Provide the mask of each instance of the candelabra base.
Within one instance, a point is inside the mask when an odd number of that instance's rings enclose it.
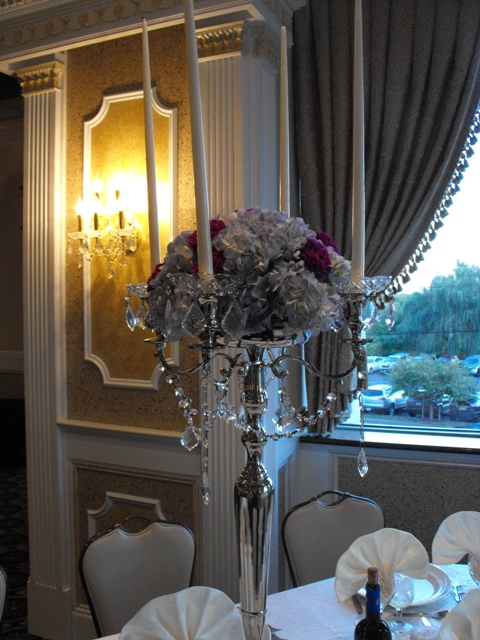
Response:
[[[270,547],[272,530],[274,499],[273,483],[262,462],[262,452],[267,438],[260,432],[251,430],[243,433],[242,441],[247,451],[247,461],[235,484],[234,497],[237,533],[240,581],[241,606],[240,611],[244,629],[245,640],[260,640],[264,638]]]

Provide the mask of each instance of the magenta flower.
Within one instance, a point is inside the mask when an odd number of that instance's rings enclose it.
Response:
[[[330,255],[324,243],[324,242],[310,237],[300,251],[300,257],[304,262],[305,268],[312,272],[321,282],[325,282],[331,271],[332,267]],[[320,233],[328,238],[327,234]],[[317,237],[319,234],[317,231]]]
[[[210,236],[212,240],[221,230],[225,228],[225,223],[221,220],[210,220]],[[190,234],[188,241],[188,245],[192,252],[196,255],[197,253],[197,229]]]
[[[319,240],[327,247],[331,247],[338,254],[340,254],[340,251],[330,235],[324,232],[320,231],[316,231],[316,236],[317,240]]]

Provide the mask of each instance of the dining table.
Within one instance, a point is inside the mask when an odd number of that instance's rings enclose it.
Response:
[[[365,615],[359,614],[350,598],[342,603],[338,601],[334,586],[334,577],[317,582],[268,595],[266,621],[270,628],[272,640],[352,640],[355,624]],[[458,590],[462,595],[472,588],[477,586],[470,576],[467,565],[461,564],[432,566],[432,574],[435,578],[431,595],[423,600],[421,606],[410,607],[406,610],[409,614],[416,611],[418,615],[407,617],[414,626],[431,626],[438,629],[442,621],[432,617],[435,612],[452,609],[457,603],[458,596],[455,592],[455,585],[459,585]],[[396,611],[388,605],[382,615],[386,621],[393,620]],[[119,640],[119,634],[105,637],[101,640]]]

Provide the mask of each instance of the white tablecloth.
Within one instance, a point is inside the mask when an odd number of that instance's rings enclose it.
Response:
[[[267,607],[267,622],[274,631],[277,637],[283,640],[352,640],[354,624],[360,617],[351,602],[339,603],[334,590],[334,582],[333,578],[268,596]],[[441,567],[450,576],[453,581],[471,588],[475,586],[468,573],[468,568],[464,565],[446,565]],[[439,610],[453,608],[456,603],[451,592],[443,598],[430,605],[421,608],[423,612],[434,612]],[[392,618],[393,612],[387,611],[384,616],[387,621]],[[439,622],[429,618],[432,626],[439,626]],[[102,640],[118,640],[118,634]]]

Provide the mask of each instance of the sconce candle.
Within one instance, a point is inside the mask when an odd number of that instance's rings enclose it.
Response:
[[[210,216],[205,158],[203,130],[199,74],[194,15],[193,0],[186,0],[184,5],[185,11],[186,46],[188,70],[188,79],[191,119],[193,160],[195,191],[198,248],[198,266],[200,274],[213,275],[213,264],[210,233]]]
[[[355,0],[354,74],[353,103],[353,174],[352,197],[352,281],[357,282],[365,276],[365,179],[364,156],[364,103],[363,80],[363,39],[362,16],[362,0]]]
[[[150,72],[149,49],[148,32],[146,20],[143,17],[142,22],[143,85],[144,95],[145,144],[146,148],[146,162],[148,193],[148,211],[151,266],[153,270],[161,261],[160,243],[157,206],[156,181],[156,170],[154,140],[151,81]]]
[[[286,27],[282,25],[281,32],[281,49],[280,72],[280,209],[290,216],[290,198],[289,175],[289,113],[288,90],[288,70],[287,47],[287,34]]]
[[[77,202],[75,206],[75,211],[77,216],[78,232],[82,233],[83,231],[83,203],[82,199],[78,196]]]

